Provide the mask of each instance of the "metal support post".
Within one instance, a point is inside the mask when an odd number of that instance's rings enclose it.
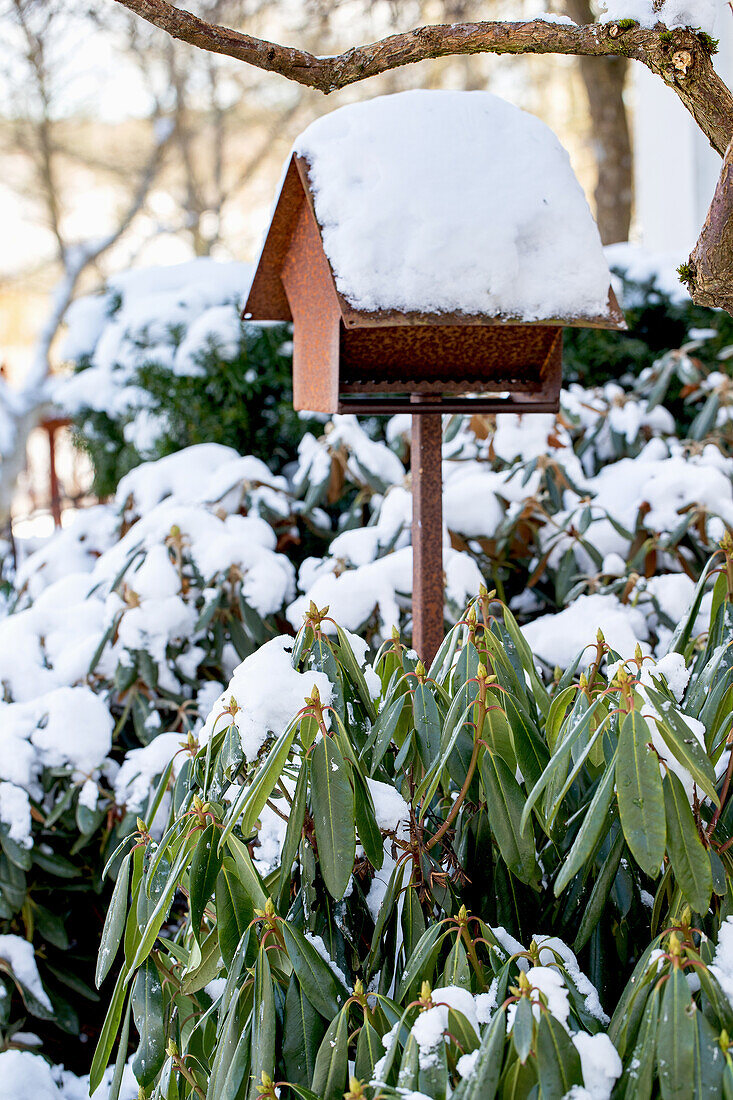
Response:
[[[429,667],[443,639],[444,633],[444,592],[442,534],[442,419],[440,412],[412,415],[411,449],[412,492],[413,502],[412,534],[413,556],[413,645],[424,664]]]

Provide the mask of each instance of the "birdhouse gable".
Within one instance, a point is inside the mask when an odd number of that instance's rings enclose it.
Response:
[[[624,328],[596,227],[563,148],[543,123],[486,93],[405,93],[342,108],[309,127],[294,146],[245,308],[245,319],[293,321],[294,407],[324,412],[392,412],[408,407],[414,412],[527,410],[548,411],[557,408],[562,378],[562,326]]]

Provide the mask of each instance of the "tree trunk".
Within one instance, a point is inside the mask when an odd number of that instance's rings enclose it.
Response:
[[[603,243],[610,244],[628,240],[630,226],[633,190],[633,161],[627,114],[623,94],[628,65],[626,58],[599,58],[579,57],[579,63],[586,90],[591,115],[598,173],[595,191],[596,218]],[[565,0],[567,13],[576,23],[585,24],[594,22],[589,0]]]

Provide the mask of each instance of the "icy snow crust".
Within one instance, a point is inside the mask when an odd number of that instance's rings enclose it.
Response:
[[[297,140],[293,150],[308,161],[316,214],[339,291],[354,308],[365,311],[461,312],[526,320],[596,317],[607,312],[610,277],[596,226],[565,150],[542,121],[489,93],[414,90],[342,107],[311,124]]]

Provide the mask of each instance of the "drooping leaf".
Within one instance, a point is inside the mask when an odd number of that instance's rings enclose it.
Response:
[[[521,824],[525,800],[524,794],[505,761],[499,756],[487,749],[481,760],[480,769],[486,795],[490,825],[502,855],[509,869],[522,881],[528,883],[535,881],[537,872],[533,831],[531,821],[522,829]]]
[[[692,909],[703,916],[707,913],[712,893],[712,875],[710,862],[699,836],[685,790],[678,776],[669,771],[665,777],[663,787],[667,826],[667,847],[676,879]]]
[[[559,896],[574,876],[583,868],[596,846],[608,819],[608,812],[613,802],[616,756],[608,766],[595,792],[571,849],[564,861],[554,887],[555,896]]]
[[[117,953],[123,934],[128,908],[128,892],[129,888],[131,853],[128,853],[121,863],[106,916],[97,959],[95,981],[98,989],[109,970]]]
[[[484,1031],[476,1060],[471,1075],[462,1079],[454,1094],[454,1100],[494,1100],[497,1090],[502,1069],[502,1060],[506,1028],[506,1014],[503,1008],[495,1013],[489,1025]]]
[[[286,1076],[289,1081],[307,1085],[312,1081],[316,1055],[326,1029],[326,1025],[321,1015],[304,993],[295,975],[292,975],[288,986],[285,1003],[282,1051]],[[380,1057],[383,1051],[379,1042]]]
[[[289,958],[302,989],[315,1009],[327,1020],[332,1020],[340,1010],[348,995],[348,991],[316,949],[306,938],[301,931],[289,922],[283,921],[281,925]]]
[[[347,1083],[348,1065],[348,1010],[343,1008],[331,1022],[320,1045],[315,1064],[312,1085],[312,1091],[322,1100],[342,1100]]]
[[[190,872],[190,895],[189,899],[191,918],[191,925],[194,936],[199,939],[204,909],[214,890],[223,858],[218,846],[218,832],[214,822],[210,822],[200,835],[193,854]]]
[[[663,1100],[687,1100],[694,1095],[694,1050],[696,1026],[695,1013],[688,984],[684,972],[677,966],[673,966],[663,989],[656,1044],[658,1079]]]
[[[235,863],[228,857],[224,857],[215,885],[217,921],[217,929],[222,957],[226,965],[230,965],[242,936],[254,915],[254,906],[237,875]]]
[[[665,851],[666,832],[664,799],[658,759],[656,754],[649,746],[651,735],[645,720],[638,711],[631,711],[624,718],[620,732],[616,770],[617,792],[621,824],[629,849],[643,871],[654,878],[658,874]]]
[[[547,1011],[541,1013],[538,1027],[536,1044],[537,1070],[543,1100],[560,1100],[568,1094],[574,1086],[582,1084],[582,1074],[579,1054],[563,1026]]]
[[[352,874],[355,854],[355,824],[354,797],[343,756],[332,738],[324,737],[316,745],[313,751],[311,765],[311,789],[312,807],[321,873],[327,888],[335,901],[342,898]]]
[[[251,1033],[251,1086],[249,1092],[249,1100],[255,1100],[258,1094],[263,1072],[273,1077],[275,1066],[276,1019],[272,977],[266,947],[260,947],[255,965],[254,1004]]]
[[[144,1087],[150,1086],[155,1080],[162,1066],[166,1056],[166,1043],[164,1009],[164,992],[159,972],[155,964],[151,959],[147,959],[136,976],[132,992],[132,1008],[133,1016],[140,1040],[133,1064],[133,1071],[138,1082]]]

